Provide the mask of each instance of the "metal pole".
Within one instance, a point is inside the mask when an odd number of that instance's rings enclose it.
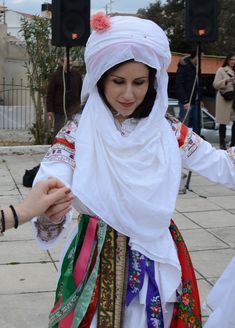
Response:
[[[66,53],[67,69],[67,75],[66,73],[67,80],[66,78],[67,82],[66,80],[67,84],[67,90],[69,93],[70,89],[70,47],[68,46],[66,46]]]
[[[200,136],[201,128],[201,116],[202,118],[201,111],[201,42],[198,42],[198,63],[197,61],[198,69],[197,83],[197,87],[198,105],[198,122],[199,126],[198,127],[199,134]]]
[[[6,11],[5,4],[5,0],[3,0],[3,9],[4,13],[3,14],[4,24],[6,24]]]
[[[201,44],[202,43],[198,42],[197,55],[197,66],[198,64],[197,73],[197,87],[198,107],[198,111],[197,116],[198,114],[198,120],[197,120],[199,125],[198,127],[198,131],[202,130],[201,129]],[[185,187],[188,191],[189,187],[192,173],[193,172],[189,171]],[[200,136],[200,133],[199,134]]]

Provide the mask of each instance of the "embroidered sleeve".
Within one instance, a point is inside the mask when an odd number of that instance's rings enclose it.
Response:
[[[43,162],[51,162],[49,161],[58,162],[63,162],[69,164],[74,170],[75,166],[74,154],[75,152],[75,136],[78,124],[78,120],[74,120],[67,123],[59,132],[56,136],[55,140],[54,140],[53,144],[48,151],[43,160]]]
[[[203,140],[201,137],[196,134],[190,129],[176,118],[173,116],[167,113],[166,117],[171,126],[172,129],[176,136],[180,149],[184,152],[184,156],[189,157],[196,151],[199,145]]]
[[[78,119],[69,122],[60,130],[55,139],[52,146],[50,148],[41,163],[39,171],[35,179],[35,183],[50,176],[54,176],[70,187],[72,181],[73,171],[75,167],[75,139],[78,123]],[[34,218],[32,223],[33,225],[33,231],[40,248],[48,249],[52,245],[57,242],[57,237],[61,237],[66,229],[67,223],[71,222],[72,211],[69,211],[59,224],[55,224],[49,220],[49,218],[42,216]]]
[[[182,167],[198,174],[205,177],[214,183],[218,183],[225,186],[229,188],[235,189],[235,146],[227,150],[227,151],[215,149],[210,143],[204,140],[199,136],[193,132],[175,118],[167,116],[167,118],[177,138],[181,153],[182,163]]]

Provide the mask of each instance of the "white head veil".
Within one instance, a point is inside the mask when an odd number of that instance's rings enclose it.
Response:
[[[140,251],[151,259],[164,261],[169,255],[169,223],[174,209],[179,186],[181,162],[177,142],[171,128],[165,118],[168,103],[167,92],[167,85],[168,81],[167,68],[171,59],[168,41],[166,35],[158,25],[148,20],[130,16],[117,16],[110,19],[111,26],[106,30],[101,32],[93,31],[87,43],[85,57],[87,72],[84,82],[82,93],[82,100],[87,99],[80,121],[76,138],[76,168],[74,174],[72,189],[75,195],[94,213],[108,224],[118,231],[130,237],[130,244],[132,248]],[[117,64],[131,59],[141,62],[157,70],[157,96],[152,111],[148,117],[140,120],[136,127],[128,137],[123,137],[116,128],[112,114],[100,97],[96,86],[97,82],[106,71]]]

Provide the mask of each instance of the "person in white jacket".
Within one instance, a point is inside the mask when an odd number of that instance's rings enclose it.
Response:
[[[87,42],[85,53],[86,71],[82,92],[83,111],[81,115],[77,115],[60,131],[41,164],[35,182],[51,175],[57,177],[71,188],[74,196],[73,206],[80,214],[63,253],[54,306],[49,317],[49,327],[122,327],[126,328],[175,327],[201,327],[200,303],[195,275],[188,251],[180,233],[172,219],[178,193],[182,167],[230,188],[235,188],[235,152],[233,147],[227,151],[217,150],[175,118],[166,114],[168,103],[167,89],[168,79],[167,69],[172,59],[167,38],[163,30],[155,22],[131,16],[106,17],[103,13],[98,13],[91,18],[93,32]],[[67,214],[59,222],[45,216],[34,219],[33,225],[38,245],[43,249],[50,249],[63,236],[71,220],[71,215]]]

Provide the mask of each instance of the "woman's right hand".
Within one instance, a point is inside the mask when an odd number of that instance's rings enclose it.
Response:
[[[71,192],[69,193],[68,193],[67,197],[59,200],[53,204],[45,211],[45,215],[54,223],[57,224],[63,220],[64,215],[71,210],[72,203],[73,199],[73,196]],[[56,188],[55,189],[51,189],[48,193],[48,194],[52,194],[51,195],[58,192]]]
[[[227,79],[226,82],[229,83],[229,82],[234,83],[235,81],[235,77],[231,77]]]

